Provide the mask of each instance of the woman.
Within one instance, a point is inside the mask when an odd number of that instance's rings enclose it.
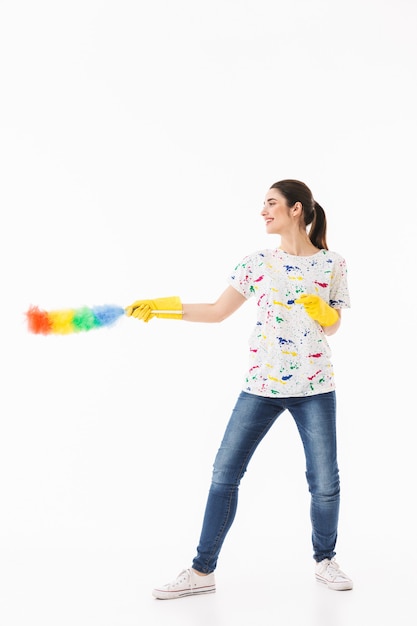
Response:
[[[350,307],[345,261],[338,253],[328,251],[326,240],[326,218],[322,207],[315,201],[309,188],[298,180],[283,180],[272,185],[267,193],[261,214],[265,221],[267,233],[280,236],[279,248],[259,251],[244,258],[232,272],[227,288],[213,304],[183,304],[178,297],[136,301],[126,309],[127,314],[147,322],[153,317],[181,319],[192,322],[219,322],[227,318],[252,296],[257,302],[257,321],[250,339],[249,365],[243,388],[238,398],[215,459],[212,479],[197,553],[190,568],[183,571],[175,580],[153,591],[153,596],[161,600],[215,592],[214,570],[226,535],[235,517],[239,484],[258,445],[280,414],[287,409],[294,419],[302,441],[306,460],[306,475],[311,498],[310,514],[316,579],[334,590],[350,590],[354,584],[334,560],[338,524],[340,491],[336,444],[336,405],[334,376],[326,337],[335,333],[341,324],[341,309]]]

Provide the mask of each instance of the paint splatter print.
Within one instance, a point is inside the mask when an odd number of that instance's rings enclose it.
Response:
[[[281,250],[262,250],[246,257],[235,268],[229,278],[229,283],[247,298],[255,297],[257,316],[256,325],[249,339],[249,365],[243,388],[247,392],[269,397],[281,396],[286,397],[305,396],[332,391],[335,387],[334,373],[331,361],[331,351],[325,335],[320,325],[309,317],[303,306],[294,302],[303,293],[316,294],[336,309],[350,308],[346,263],[338,253],[322,250],[311,256],[303,257],[290,255]]]

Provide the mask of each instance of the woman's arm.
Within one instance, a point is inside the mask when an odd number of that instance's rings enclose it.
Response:
[[[333,325],[329,326],[322,327],[325,335],[330,336],[336,333],[339,328],[341,324],[341,310],[339,309],[335,309],[339,315],[338,319]]]
[[[183,304],[183,320],[193,322],[217,323],[223,321],[238,309],[247,299],[230,285],[214,303]]]

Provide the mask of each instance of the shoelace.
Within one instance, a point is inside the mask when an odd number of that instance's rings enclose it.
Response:
[[[344,572],[340,569],[340,567],[337,562],[332,559],[328,564],[326,569],[327,569],[328,574],[334,579],[339,576],[341,578],[347,579],[348,578]]]
[[[337,562],[333,560],[332,560],[328,563],[327,568],[328,572],[334,575],[338,574],[340,572],[340,568]]]
[[[189,570],[186,569],[181,572],[180,573],[175,580],[170,583],[170,586],[173,586],[181,584],[186,581],[188,582],[190,577],[190,575]]]

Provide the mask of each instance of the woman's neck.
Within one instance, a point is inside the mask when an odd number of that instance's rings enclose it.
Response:
[[[279,247],[282,250],[291,255],[298,256],[310,256],[317,253],[319,249],[313,245],[307,234],[306,237],[281,237],[281,243]]]

